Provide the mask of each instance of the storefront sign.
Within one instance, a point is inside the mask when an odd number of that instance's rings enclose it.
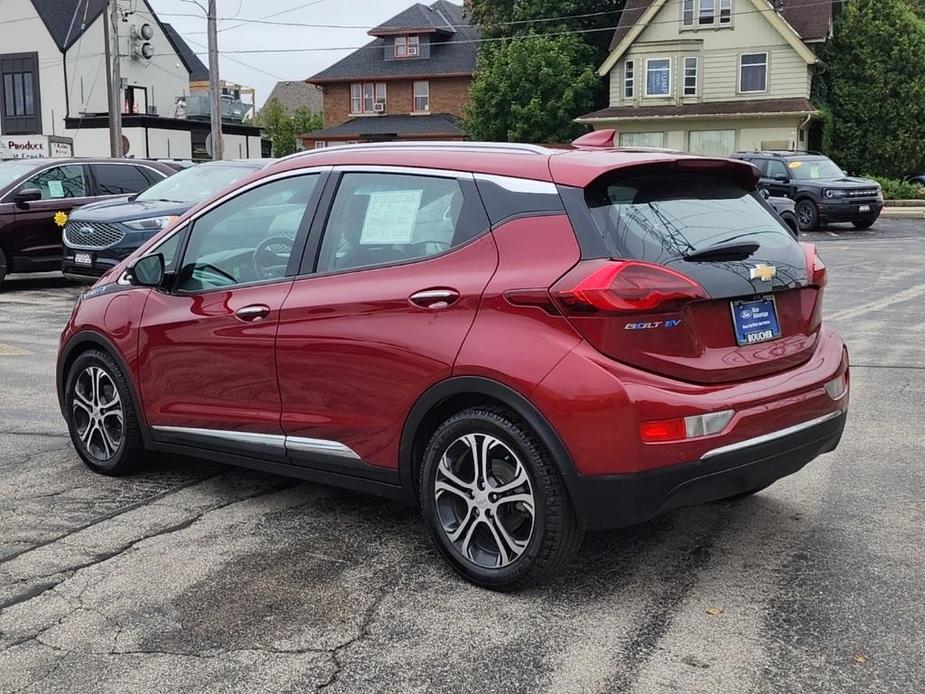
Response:
[[[65,158],[73,156],[73,142],[71,138],[39,135],[9,135],[0,137],[0,159],[54,158]]]

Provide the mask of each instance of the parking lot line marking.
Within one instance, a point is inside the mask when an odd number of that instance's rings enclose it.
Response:
[[[857,317],[870,312],[880,310],[895,304],[900,303],[916,298],[921,295],[925,294],[925,284],[911,287],[892,296],[862,304],[858,306],[831,313],[826,316],[826,320],[843,320]]]
[[[0,343],[0,356],[22,356],[31,354],[27,350],[8,344]]]

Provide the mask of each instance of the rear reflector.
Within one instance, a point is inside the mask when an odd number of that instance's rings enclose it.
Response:
[[[845,393],[847,389],[847,380],[845,374],[843,374],[825,383],[825,390],[832,400],[839,400]]]
[[[660,265],[637,261],[608,261],[588,261],[580,263],[552,288],[551,294],[566,311],[592,312],[597,311],[622,313],[649,312],[673,310],[690,301],[707,298],[705,290],[695,281],[680,273]]]
[[[643,422],[640,426],[640,436],[644,442],[654,442],[677,441],[707,436],[721,432],[732,418],[734,414],[733,409],[717,412],[690,416],[681,418]]]

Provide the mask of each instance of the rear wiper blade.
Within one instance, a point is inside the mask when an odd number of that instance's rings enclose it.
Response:
[[[743,260],[749,257],[760,248],[760,244],[756,242],[722,242],[703,249],[694,251],[683,256],[685,260],[697,262],[705,262],[731,260]]]

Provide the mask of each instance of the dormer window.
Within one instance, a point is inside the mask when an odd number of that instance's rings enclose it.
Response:
[[[406,36],[395,36],[394,51],[396,58],[416,57],[420,55],[419,35],[408,35]]]
[[[732,26],[732,0],[681,0],[681,21],[682,27],[689,28],[703,27],[708,28],[719,26]]]

